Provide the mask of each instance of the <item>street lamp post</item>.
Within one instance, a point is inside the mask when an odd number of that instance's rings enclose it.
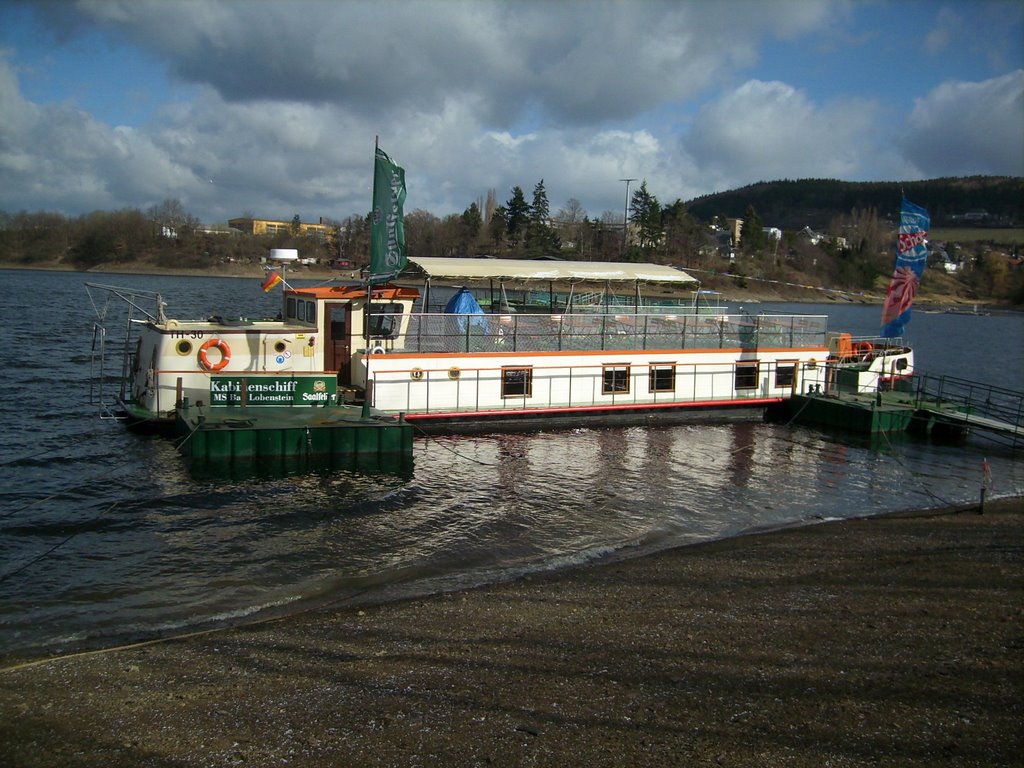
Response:
[[[637,179],[633,178],[627,179],[620,179],[620,181],[625,182],[626,186],[624,213],[623,235],[622,244],[622,254],[625,254],[626,248],[628,225],[629,184]]]

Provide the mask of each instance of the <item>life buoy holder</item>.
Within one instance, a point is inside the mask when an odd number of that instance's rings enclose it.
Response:
[[[856,354],[865,356],[873,352],[873,345],[868,342],[858,342],[853,345],[853,350]]]
[[[198,354],[198,360],[201,366],[207,370],[213,372],[217,372],[225,368],[230,360],[231,354],[230,348],[224,340],[215,337],[208,340],[200,346]],[[212,348],[217,348],[221,355],[221,360],[215,364],[210,363],[207,352]]]

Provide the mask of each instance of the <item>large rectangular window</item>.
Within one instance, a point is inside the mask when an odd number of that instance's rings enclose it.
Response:
[[[626,394],[630,392],[630,383],[629,366],[613,365],[603,366],[602,381],[602,394]]]
[[[516,397],[530,397],[532,393],[532,368],[528,367],[510,367],[501,369],[502,379],[502,389],[501,393],[503,398]]]
[[[658,364],[650,366],[649,375],[649,392],[671,392],[675,391],[675,364]]]
[[[776,363],[774,383],[775,387],[780,388],[790,388],[794,385],[795,377],[796,361],[780,361]]]
[[[756,389],[758,385],[759,369],[758,363],[754,362],[750,363],[737,363],[735,370],[735,390],[750,389]]]
[[[368,306],[367,329],[370,338],[395,338],[398,334],[400,326],[400,317],[402,313],[402,305],[397,303],[373,303]]]

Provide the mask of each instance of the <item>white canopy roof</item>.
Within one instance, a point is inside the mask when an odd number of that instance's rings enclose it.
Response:
[[[610,262],[585,262],[571,261],[458,258],[410,258],[409,262],[431,278],[466,280],[487,279],[499,281],[557,281],[576,282],[635,281],[668,284],[691,284],[699,281],[677,268],[662,265]]]

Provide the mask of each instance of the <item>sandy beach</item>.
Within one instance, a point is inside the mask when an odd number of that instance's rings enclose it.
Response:
[[[835,522],[721,541],[423,599],[311,613],[182,638],[7,667],[0,674],[0,765],[12,766],[816,766],[1019,766],[1024,749],[1024,525],[1024,499],[988,503],[984,514],[964,509]]]

